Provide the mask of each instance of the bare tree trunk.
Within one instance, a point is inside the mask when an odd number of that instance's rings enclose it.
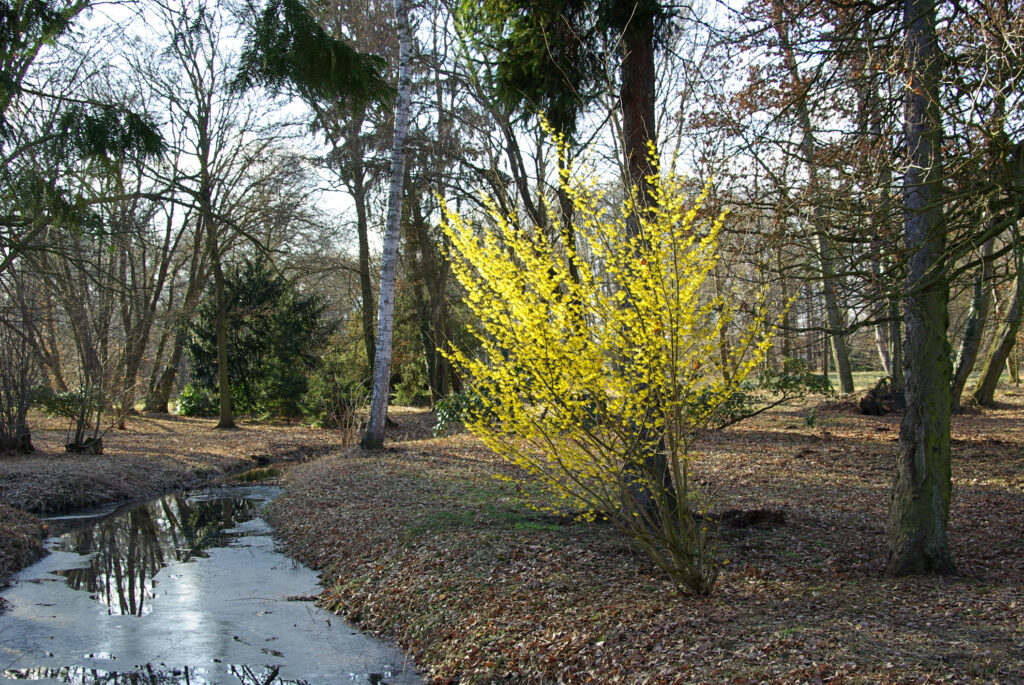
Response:
[[[211,226],[208,231],[211,254],[211,265],[213,269],[215,284],[216,310],[216,331],[218,374],[218,388],[220,403],[220,413],[217,428],[234,428],[232,404],[232,395],[229,377],[226,322],[227,316],[226,310],[225,281],[217,244],[216,230]]]
[[[214,278],[216,307],[215,322],[217,351],[218,391],[220,403],[220,413],[217,428],[234,428],[232,397],[229,374],[229,364],[227,334],[227,321],[225,284],[218,235],[210,204],[208,185],[204,181],[204,187],[200,189],[201,219],[202,225],[206,237],[207,249]]]
[[[969,376],[975,365],[981,345],[983,335],[991,305],[991,284],[993,266],[991,258],[995,240],[991,238],[982,245],[982,262],[975,277],[972,301],[960,347],[957,356],[951,389],[952,408],[954,412],[959,411],[962,394]]]
[[[877,299],[874,316],[878,320],[874,327],[876,348],[885,375],[891,379],[894,375],[894,369],[892,357],[890,351],[892,347],[890,337],[891,324],[887,319],[888,309],[888,301],[884,294],[884,290],[881,286],[882,272],[880,257],[872,258],[871,270]]]
[[[393,0],[399,35],[399,76],[398,99],[396,107],[388,218],[384,238],[378,308],[376,350],[374,359],[372,391],[368,424],[360,445],[366,449],[382,449],[389,401],[394,321],[395,287],[397,278],[398,254],[406,157],[405,144],[410,119],[412,33],[407,0]]]
[[[807,198],[814,203],[812,214],[813,242],[816,253],[818,270],[822,285],[822,292],[828,329],[828,340],[840,383],[841,393],[852,393],[854,389],[848,348],[843,333],[845,326],[844,316],[838,302],[838,279],[835,273],[835,260],[834,249],[824,228],[824,213],[820,198],[822,191],[818,170],[817,150],[807,97],[799,97],[795,102],[801,133],[800,151],[808,172]],[[789,34],[789,18],[783,15],[783,6],[776,0],[773,4],[774,23],[791,81],[796,85],[803,82]]]
[[[786,306],[783,312],[783,316],[779,332],[779,336],[781,339],[781,355],[783,359],[783,364],[793,356],[791,330],[793,324],[792,307]],[[776,253],[776,263],[778,272],[780,275],[779,283],[781,292],[780,295],[780,301],[788,304],[790,300],[790,295],[788,282],[783,267],[782,250],[780,246]]]
[[[655,202],[648,179],[654,172],[648,146],[651,141],[657,141],[655,105],[654,20],[650,13],[644,12],[633,17],[623,37],[623,54],[621,70],[620,99],[622,110],[623,129],[622,133],[627,187],[636,187],[636,204],[641,208],[652,206]],[[658,493],[674,499],[674,491],[664,445],[663,428],[664,422],[657,419],[660,406],[646,407],[643,427],[639,427],[636,448],[643,456],[639,472],[632,471],[624,474],[625,494],[635,503],[637,511],[644,512],[649,522],[657,521],[659,508]],[[626,231],[632,238],[641,235],[638,216],[634,213],[626,219]],[[672,502],[670,508],[675,509],[676,503]]]
[[[938,93],[941,71],[937,38],[935,0],[907,0],[904,9],[905,46],[908,51],[905,98],[905,128],[908,154],[904,186],[905,238],[909,256],[906,297],[905,394],[907,407],[901,426],[899,449],[887,525],[889,550],[886,573],[892,576],[924,573],[955,574],[948,543],[947,528],[951,496],[950,435],[950,383],[951,377],[950,348],[946,335],[948,324],[948,283],[944,274],[946,228],[942,205],[941,124]]]
[[[1019,239],[1015,238],[1018,242],[1015,248],[1015,257],[1017,273],[1013,297],[1005,319],[994,337],[984,362],[981,367],[979,380],[972,392],[972,402],[982,406],[991,406],[994,402],[994,394],[1008,358],[1015,344],[1021,320],[1022,309],[1021,305],[1024,294],[1024,276],[1021,272],[1022,264],[1021,254],[1024,250],[1019,244]]]
[[[353,200],[355,205],[357,218],[358,254],[359,274],[361,297],[363,337],[368,363],[368,368],[373,369],[375,356],[374,321],[374,296],[370,273],[369,247],[368,240],[368,217],[366,205],[366,191],[361,169],[356,174],[353,185]]]
[[[905,384],[904,379],[904,365],[902,325],[902,319],[898,300],[893,296],[889,301],[889,315],[890,319],[889,336],[892,371],[892,383],[894,390],[902,392]]]
[[[145,412],[167,413],[170,395],[177,372],[184,350],[185,332],[183,328],[174,333],[174,340],[171,353],[158,378],[151,393],[147,394],[146,403],[144,408]]]

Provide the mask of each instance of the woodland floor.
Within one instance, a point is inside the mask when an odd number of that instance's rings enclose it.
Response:
[[[0,454],[0,587],[11,574],[41,556],[45,529],[34,514],[53,513],[108,503],[150,498],[171,490],[185,488],[271,462],[300,461],[326,453],[337,441],[333,434],[296,425],[239,422],[240,430],[214,430],[215,421],[164,415],[141,415],[129,417],[125,430],[111,430],[104,435],[102,455],[67,454],[63,448],[66,441],[66,421],[38,416],[31,417],[32,438],[36,451],[30,455]]]
[[[267,462],[327,456],[286,470],[287,493],[273,505],[273,520],[292,553],[324,572],[324,602],[366,629],[398,640],[434,683],[529,682],[869,683],[968,682],[1024,683],[1024,394],[1006,393],[997,409],[954,417],[952,542],[959,578],[883,579],[885,516],[900,418],[858,416],[850,404],[814,401],[780,410],[704,438],[696,468],[715,510],[769,508],[786,512],[783,525],[720,530],[721,575],[713,597],[681,596],[650,562],[606,524],[571,524],[534,512],[517,500],[515,487],[492,477],[512,472],[466,433],[433,440],[429,412],[398,408],[384,454],[332,448],[336,434],[294,426],[246,424],[238,431],[213,431],[213,421],[145,416],[132,418],[127,431],[108,432],[102,457],[65,455],[63,426],[36,421],[34,456],[0,456],[0,571],[15,570],[39,553],[40,524],[29,513],[142,497]]]
[[[293,553],[324,572],[324,602],[365,629],[393,638],[409,651],[432,682],[817,683],[1024,682],[1024,398],[1008,393],[999,408],[953,418],[954,499],[949,532],[960,577],[884,579],[885,519],[900,417],[860,417],[849,403],[816,401],[774,412],[704,438],[696,469],[712,499],[712,510],[770,508],[785,511],[784,525],[720,530],[719,554],[722,570],[715,593],[709,599],[681,596],[649,561],[606,524],[566,524],[528,509],[517,500],[514,487],[491,476],[510,472],[475,439],[466,434],[430,439],[431,415],[413,410],[396,411],[403,435],[393,435],[383,455],[349,449],[288,471],[286,495],[273,505],[273,520]]]

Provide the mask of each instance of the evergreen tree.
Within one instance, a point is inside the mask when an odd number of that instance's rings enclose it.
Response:
[[[265,259],[247,260],[225,274],[225,296],[227,313],[229,380],[235,404],[241,411],[267,413],[290,418],[298,413],[298,404],[307,387],[307,374],[317,366],[319,353],[325,345],[332,327],[321,319],[326,306],[321,296],[302,293],[297,284],[275,271]],[[198,308],[191,328],[187,351],[196,384],[214,392],[218,386],[217,346],[215,325],[216,311],[212,288],[206,299]]]

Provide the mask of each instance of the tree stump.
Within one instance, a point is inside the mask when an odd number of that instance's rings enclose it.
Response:
[[[861,414],[879,416],[885,415],[897,410],[905,409],[905,401],[902,391],[894,390],[890,377],[884,377],[877,382],[874,388],[870,389],[859,401],[858,408]]]

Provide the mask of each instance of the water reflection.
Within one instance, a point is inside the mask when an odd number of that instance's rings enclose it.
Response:
[[[0,683],[23,681],[94,684],[290,685],[340,683],[377,685],[422,683],[412,662],[400,651],[368,637],[302,598],[318,593],[317,574],[277,551],[269,526],[258,516],[264,506],[281,492],[275,487],[253,484],[169,497],[123,511],[87,530],[78,530],[47,542],[54,553],[18,574],[15,584],[1,593],[10,608],[0,618]]]
[[[127,673],[121,673],[86,667],[13,669],[3,670],[2,676],[9,679],[30,681],[47,680],[76,685],[204,685],[215,682],[223,682],[222,678],[211,679],[216,675],[208,669],[189,667],[164,671],[147,666],[143,670]],[[238,685],[307,685],[306,681],[285,680],[278,677],[279,667],[254,668],[242,665],[226,665],[221,673],[236,677]]]
[[[127,514],[104,521],[89,529],[67,533],[60,538],[54,549],[90,556],[88,566],[59,571],[71,588],[88,592],[104,605],[110,614],[143,616],[151,611],[150,602],[155,595],[156,575],[170,560],[183,562],[204,554],[205,549],[225,545],[226,539],[236,535],[231,529],[258,516],[258,501],[244,498],[224,498],[212,500],[198,500],[175,494],[141,505]]]

